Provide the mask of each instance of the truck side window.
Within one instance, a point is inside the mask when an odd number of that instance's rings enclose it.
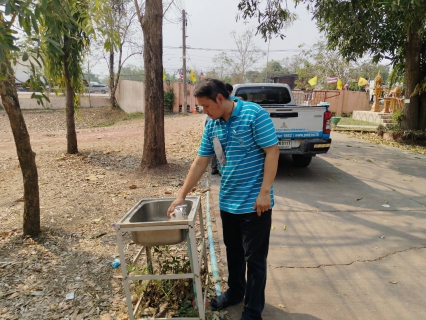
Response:
[[[291,98],[289,92],[286,90],[282,90],[281,93],[281,97],[279,103],[282,104],[286,104],[291,102]]]

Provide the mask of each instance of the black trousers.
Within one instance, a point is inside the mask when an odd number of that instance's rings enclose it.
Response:
[[[256,213],[238,214],[234,214],[221,210],[221,215],[223,227],[224,242],[226,247],[229,277],[228,278],[228,290],[226,294],[234,299],[241,299],[245,296],[244,302],[243,319],[262,319],[261,314],[264,308],[265,302],[265,291],[267,271],[267,259],[271,224],[272,208],[258,217]]]
[[[217,170],[218,170],[217,164],[217,160],[216,155],[213,155],[211,158],[210,162],[211,168],[212,171]]]

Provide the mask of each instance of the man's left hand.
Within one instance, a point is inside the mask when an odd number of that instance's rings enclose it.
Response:
[[[263,192],[261,191],[256,200],[254,206],[254,210],[258,213],[256,214],[260,217],[263,212],[268,211],[271,207],[271,202],[269,190],[268,192]]]

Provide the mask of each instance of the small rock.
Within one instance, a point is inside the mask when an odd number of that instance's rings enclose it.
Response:
[[[157,309],[153,308],[148,307],[150,308],[145,308],[144,311],[144,315],[154,315],[154,314],[156,310]]]
[[[71,292],[66,295],[66,300],[73,300],[75,296],[75,292]]]
[[[111,316],[109,315],[111,314],[106,313],[108,314],[104,314],[100,315],[100,316],[99,320],[112,320]]]

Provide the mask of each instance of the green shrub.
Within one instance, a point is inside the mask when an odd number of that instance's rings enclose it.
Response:
[[[174,92],[172,88],[171,88],[164,92],[164,105],[166,110],[168,111],[172,111],[174,102],[175,100],[175,96]]]
[[[402,126],[401,125],[401,123],[404,118],[403,110],[402,109],[398,109],[392,113],[392,118],[398,127]]]

